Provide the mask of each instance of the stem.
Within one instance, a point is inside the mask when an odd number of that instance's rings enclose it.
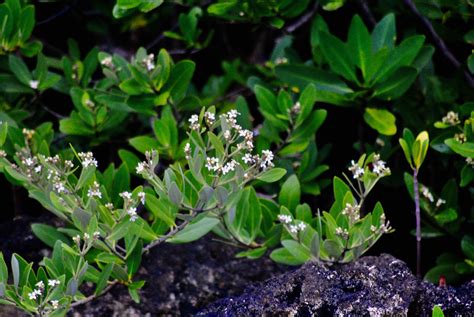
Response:
[[[84,304],[93,300],[98,297],[103,295],[109,291],[112,287],[118,283],[118,280],[113,280],[100,294],[96,295],[91,295],[81,300],[75,302],[71,304],[71,308],[74,307]]]
[[[417,244],[416,267],[416,271],[417,277],[421,277],[421,234],[420,199],[419,194],[418,173],[418,169],[415,168],[413,174],[413,178],[415,203],[416,225],[416,238]]]
[[[446,45],[442,38],[437,34],[433,26],[428,19],[421,14],[412,0],[404,0],[405,5],[410,9],[415,16],[420,20],[427,31],[431,37],[436,47],[455,68],[460,69],[462,68],[462,65],[453,54]],[[474,79],[467,70],[463,70],[464,76],[468,84],[471,88],[474,87]]]

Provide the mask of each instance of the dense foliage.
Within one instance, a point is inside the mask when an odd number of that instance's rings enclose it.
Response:
[[[474,55],[473,5],[470,1],[416,0],[393,1],[289,0],[257,1],[132,0],[40,3],[18,0],[7,0],[0,4],[0,170],[5,187],[26,189],[38,213],[51,213],[58,225],[32,223],[32,231],[52,252],[37,264],[14,253],[9,260],[0,254],[0,303],[16,306],[33,315],[64,316],[70,308],[99,297],[116,284],[126,285],[133,300],[140,301],[139,289],[147,282],[134,277],[148,251],[162,243],[189,243],[208,234],[236,247],[236,256],[251,259],[267,256],[282,264],[299,265],[311,260],[330,264],[354,261],[381,239],[378,250],[391,251],[389,233],[406,261],[416,257],[417,272],[436,284],[441,278],[452,284],[468,279],[474,273],[473,192],[474,170]],[[6,219],[29,212],[7,203]],[[428,239],[442,242],[435,251],[421,247]]]

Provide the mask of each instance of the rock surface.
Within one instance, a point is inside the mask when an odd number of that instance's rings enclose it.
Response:
[[[241,295],[220,300],[199,313],[198,316],[408,316],[431,316],[432,307],[436,304],[440,305],[445,312],[446,316],[465,316],[474,313],[474,280],[459,288],[447,287],[438,287],[432,284],[420,281],[411,272],[405,263],[389,255],[385,254],[378,257],[365,257],[353,263],[329,267],[313,263],[309,263],[295,271],[286,273],[259,284],[250,287]]]

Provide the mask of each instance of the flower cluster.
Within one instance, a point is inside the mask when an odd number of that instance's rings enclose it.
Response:
[[[93,153],[91,152],[85,152],[87,153],[82,152],[80,153],[78,153],[78,155],[81,160],[82,166],[85,168],[87,168],[91,166],[97,167],[98,165],[97,161],[96,160],[93,156]]]
[[[278,215],[278,220],[283,224],[284,224],[287,229],[290,233],[296,234],[300,231],[304,231],[306,229],[306,225],[304,222],[300,221],[293,220],[292,216],[290,215],[285,214],[282,214]]]
[[[364,174],[364,169],[357,163],[353,160],[351,162],[351,166],[347,169],[352,172],[354,180],[355,179],[361,179]]]
[[[143,206],[145,203],[145,199],[146,195],[145,192],[139,192],[135,198],[133,196],[131,192],[126,191],[119,194],[119,196],[123,199],[124,203],[123,205],[123,209],[130,218],[128,219],[132,222],[135,222],[138,218],[139,217],[137,212],[138,206],[141,203]]]
[[[453,126],[458,125],[460,122],[458,113],[457,113],[453,111],[450,111],[442,118],[442,122]]]
[[[154,175],[154,170],[158,162],[158,153],[155,149],[151,151],[147,151],[145,152],[145,156],[146,160],[142,162],[139,162],[136,167],[136,173],[145,177],[149,177],[150,175]]]
[[[151,71],[155,69],[155,65],[154,60],[155,57],[154,54],[149,54],[143,59],[139,62],[146,68],[146,70],[150,72]]]
[[[89,198],[97,197],[97,198],[101,199],[102,197],[102,193],[101,193],[99,184],[95,181],[94,181],[93,185],[90,187],[87,194]]]
[[[43,281],[40,281],[35,284],[36,287],[32,292],[28,293],[28,296],[30,300],[35,300],[39,299],[43,294],[44,296],[45,286],[45,285]],[[53,288],[59,285],[60,285],[60,281],[55,279],[49,279],[48,282],[48,286],[51,288]]]
[[[374,154],[373,158],[372,169],[373,167],[372,172],[379,176],[385,176],[390,174],[391,173],[390,168],[386,167],[386,162],[381,160],[380,159],[380,155],[378,154]]]
[[[350,223],[353,223],[359,220],[360,218],[360,210],[361,206],[357,204],[358,205],[352,205],[348,203],[347,203],[341,213],[346,216],[348,217]]]

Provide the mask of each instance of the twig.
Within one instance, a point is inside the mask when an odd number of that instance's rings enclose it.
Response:
[[[71,308],[76,307],[91,301],[98,297],[102,296],[103,295],[109,291],[113,287],[118,283],[118,280],[113,280],[100,294],[96,295],[94,294],[87,297],[81,300],[75,302],[71,304]]]
[[[366,0],[360,0],[356,2],[359,6],[366,21],[372,29],[376,24],[376,21],[368,5]]]
[[[421,14],[412,0],[404,0],[405,5],[409,7],[413,14],[415,14],[421,21],[424,26],[427,30],[433,41],[435,45],[452,65],[458,69],[460,69],[462,65],[456,58],[446,45],[445,43],[437,33],[429,20]],[[467,82],[470,87],[474,88],[474,79],[466,69],[463,72]]]
[[[74,4],[69,5],[69,4],[59,11],[51,16],[43,20],[36,23],[36,26],[39,26],[48,23],[53,20],[59,17],[64,14],[72,8],[76,4],[77,0],[72,3]]]
[[[155,240],[149,244],[145,247],[143,249],[142,253],[143,253],[147,252],[154,247],[164,242],[172,236],[174,235],[185,227],[193,218],[197,213],[198,212],[192,212],[189,218],[185,220],[178,226],[169,232],[165,235]]]
[[[298,20],[291,24],[286,27],[285,30],[288,33],[292,33],[302,26],[303,25],[308,21],[309,21],[312,16],[317,12],[319,5],[319,1],[316,1],[315,4],[311,10],[305,14],[301,16]]]
[[[416,241],[417,245],[416,266],[416,271],[417,277],[421,277],[421,232],[420,201],[419,194],[418,173],[418,169],[414,169],[413,177],[414,191],[415,200],[416,226]]]

